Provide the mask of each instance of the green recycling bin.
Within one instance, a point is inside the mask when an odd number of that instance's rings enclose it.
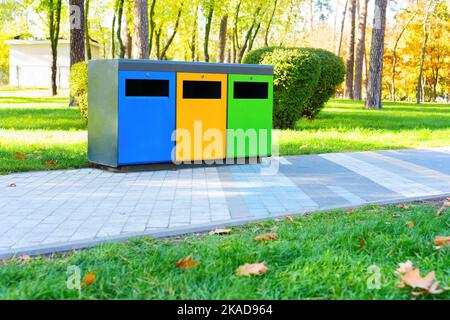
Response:
[[[228,78],[228,103],[227,126],[227,158],[246,158],[271,156],[271,140],[272,124],[273,102],[273,76],[269,75],[256,75],[230,74]]]

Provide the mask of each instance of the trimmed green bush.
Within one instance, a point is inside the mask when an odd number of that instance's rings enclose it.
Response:
[[[249,52],[245,55],[243,59],[243,63],[248,64],[261,64],[262,59],[266,56],[265,55],[271,54],[274,50],[279,49],[287,50],[290,48],[276,47],[273,46],[269,47],[265,47],[256,49]]]
[[[276,49],[270,54],[264,54],[261,60],[261,64],[269,64],[274,65],[274,115],[273,119],[274,127],[283,129],[288,128],[293,128],[297,120],[301,118],[302,114],[302,107],[308,104],[308,102],[316,87],[320,76],[320,61],[313,53],[300,50],[284,50]]]
[[[77,103],[81,114],[84,120],[87,122],[88,116],[88,67],[87,62],[82,61],[73,65],[70,72],[70,95]]]
[[[338,86],[343,82],[345,73],[345,68],[342,60],[332,53],[324,50],[311,48],[300,48],[266,47],[249,52],[244,59],[242,63],[255,64],[272,64],[274,68],[274,128],[294,128],[295,124],[302,116],[311,119],[315,118],[325,104],[335,93]]]
[[[302,50],[307,50],[315,54],[321,61],[321,72],[318,83],[313,95],[310,98],[309,103],[302,108],[302,116],[303,116],[309,119],[314,119],[323,108],[326,102],[336,94],[337,89],[344,81],[346,72],[344,63],[341,58],[330,52],[322,49],[308,48]]]

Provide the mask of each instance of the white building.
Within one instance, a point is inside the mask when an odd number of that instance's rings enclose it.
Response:
[[[9,40],[4,42],[9,45],[9,85],[19,87],[51,87],[51,68],[52,60],[50,40]],[[57,59],[57,85],[60,87],[69,87],[70,47],[70,40],[58,40]],[[91,42],[92,59],[98,59],[100,54],[100,47],[96,42]]]

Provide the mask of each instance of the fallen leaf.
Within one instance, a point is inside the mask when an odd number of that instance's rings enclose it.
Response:
[[[402,274],[406,272],[411,269],[413,269],[413,266],[412,261],[409,260],[403,263],[399,263],[399,267],[396,271],[397,274]]]
[[[437,211],[436,216],[436,217],[440,217],[446,210],[446,208],[447,207],[443,206]]]
[[[407,223],[406,221],[406,226],[411,229],[414,228],[415,225],[413,221],[408,221]]]
[[[31,260],[30,256],[26,255],[21,255],[23,256],[19,256],[17,259],[18,261],[22,263],[26,263],[30,261]]]
[[[276,234],[278,233],[269,233],[267,234],[266,234],[254,237],[254,240],[257,241],[264,241],[273,240],[277,240],[278,235]]]
[[[273,226],[268,230],[274,230],[272,231],[279,229],[279,227],[277,226]]]
[[[230,234],[232,230],[230,229],[216,229],[211,231],[210,230],[209,235],[219,235]]]
[[[25,159],[27,156],[24,154],[20,152],[16,152],[15,155],[16,159]]]
[[[353,209],[349,209],[351,210],[348,210],[345,212],[349,215],[353,214]]]
[[[433,271],[428,273],[425,277],[421,277],[419,268],[414,268],[412,262],[408,260],[407,262],[399,264],[399,268],[396,270],[396,274],[400,277],[402,281],[396,285],[400,288],[408,286],[414,289],[418,288],[423,290],[417,291],[413,291],[411,295],[416,296],[423,294],[438,294],[442,293],[446,289],[439,289],[440,281],[435,281],[435,272]]]
[[[17,183],[13,182],[9,184],[8,187],[16,187],[16,184]]]
[[[265,265],[264,263],[256,263],[254,264],[245,264],[239,267],[236,271],[238,275],[243,276],[260,275],[265,273],[269,270]]]
[[[46,166],[52,166],[56,165],[57,161],[55,160],[46,160],[45,163]]]
[[[448,247],[448,246],[450,243],[450,236],[436,236],[434,240],[434,244],[435,242],[436,246],[440,246],[439,247],[441,246]]]
[[[405,210],[409,209],[409,206],[403,203],[402,203],[397,206],[397,207],[401,209]]]
[[[82,281],[82,285],[85,287],[92,285],[96,280],[96,277],[94,272],[89,272],[91,273],[86,273],[83,280]]]
[[[193,260],[191,255],[187,256],[189,257],[179,259],[177,263],[176,262],[176,266],[182,269],[194,269],[199,263],[199,261],[195,260]]]
[[[286,216],[286,220],[287,220],[292,223],[294,222],[294,218],[291,216]]]
[[[364,248],[366,244],[366,242],[364,238],[360,238],[359,243],[360,248]]]
[[[424,290],[412,292],[412,295],[416,297],[423,294],[438,294],[442,293],[447,289],[440,289],[438,288],[440,283],[439,281],[435,281],[430,287],[430,288]]]
[[[414,269],[410,269],[400,276],[405,284],[413,288],[419,288],[428,290],[431,286],[432,285],[435,278],[435,273],[433,272],[429,272],[426,276],[422,278],[420,275],[420,270],[418,269],[412,268]]]
[[[307,144],[305,144],[301,146],[300,145],[299,149],[305,149],[309,147],[309,145]]]

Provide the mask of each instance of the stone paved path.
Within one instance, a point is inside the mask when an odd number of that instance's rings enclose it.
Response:
[[[149,172],[127,173],[112,173],[94,169],[30,172],[0,176],[0,258],[23,254],[38,254],[90,246],[106,241],[123,240],[133,236],[150,235],[157,237],[205,231],[224,225],[235,225],[266,218],[337,208],[348,208],[373,203],[388,203],[450,195],[450,148],[330,154],[286,157],[278,159],[279,170],[271,175],[266,164],[241,165]],[[8,187],[14,182],[17,187]]]

